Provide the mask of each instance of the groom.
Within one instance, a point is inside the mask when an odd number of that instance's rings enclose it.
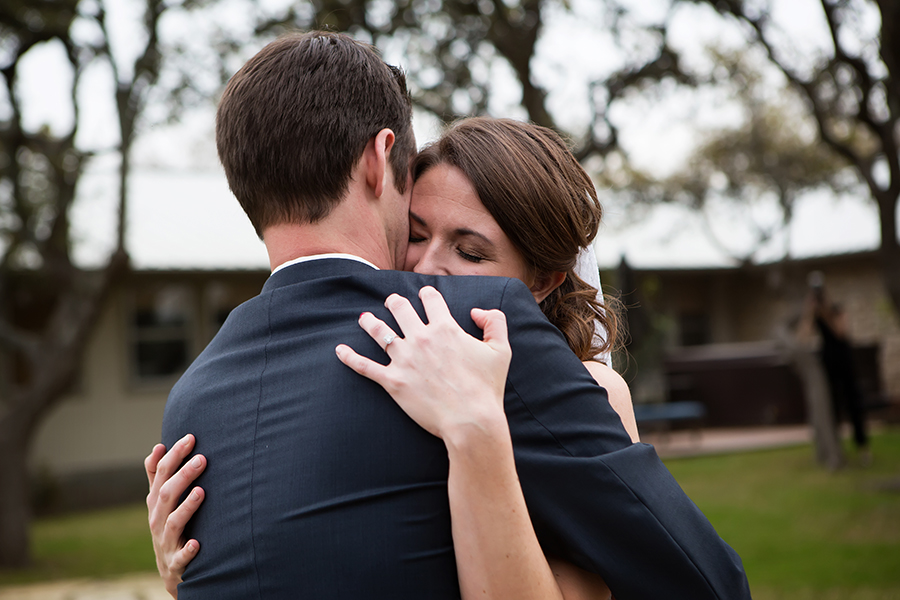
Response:
[[[361,312],[368,311],[398,329],[382,302],[394,291],[409,298],[421,313],[417,292],[426,284],[441,291],[458,322],[473,335],[480,334],[469,317],[469,308],[500,309],[507,315],[513,353],[505,400],[518,471],[535,529],[545,551],[602,575],[619,600],[643,598],[750,598],[740,560],[680,489],[648,445],[631,445],[616,413],[557,331],[546,321],[524,283],[500,278],[437,278],[392,270],[403,263],[408,236],[409,162],[414,150],[410,102],[402,73],[384,64],[371,49],[343,35],[319,32],[284,37],[266,46],[230,80],[217,112],[217,146],[231,188],[266,245],[273,272],[260,294],[233,311],[219,333],[171,391],[163,422],[163,443],[170,449],[187,433],[196,434],[196,448],[210,463],[197,483],[209,494],[185,532],[204,544],[179,585],[179,598],[329,598],[459,599],[447,496],[447,454],[443,443],[412,422],[380,387],[340,364],[333,350],[341,342],[384,363],[384,353],[356,323]],[[171,470],[150,488],[151,522],[166,518],[176,502],[159,487]]]

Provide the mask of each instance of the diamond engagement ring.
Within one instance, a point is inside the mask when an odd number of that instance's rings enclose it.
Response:
[[[398,337],[394,334],[389,334],[384,336],[383,340],[385,349]]]

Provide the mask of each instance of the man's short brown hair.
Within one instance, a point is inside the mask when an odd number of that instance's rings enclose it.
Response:
[[[219,104],[216,123],[217,149],[231,188],[260,236],[265,228],[274,224],[315,222],[327,216],[347,192],[352,171],[362,155],[368,141],[384,128],[394,131],[395,141],[390,157],[396,188],[402,193],[406,189],[409,161],[415,149],[411,123],[411,104],[403,72],[384,63],[373,48],[342,34],[325,32],[285,35],[262,49],[231,78]]]

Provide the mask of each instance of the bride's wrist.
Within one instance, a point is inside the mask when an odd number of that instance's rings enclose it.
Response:
[[[454,457],[475,456],[485,453],[493,454],[499,450],[511,446],[511,442],[508,423],[502,408],[495,410],[485,411],[474,417],[456,422],[446,428],[442,435],[452,461]]]

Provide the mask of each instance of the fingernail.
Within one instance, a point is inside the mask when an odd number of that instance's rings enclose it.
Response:
[[[191,500],[195,501],[199,501],[200,499],[200,495],[196,488],[191,492]]]
[[[186,545],[187,550],[191,553],[195,553],[197,550],[197,546],[193,541],[189,541]]]
[[[199,468],[201,465],[201,460],[199,456],[195,456],[190,460],[190,465],[194,468]]]
[[[190,434],[186,434],[180,441],[183,445],[188,445],[190,441]]]

